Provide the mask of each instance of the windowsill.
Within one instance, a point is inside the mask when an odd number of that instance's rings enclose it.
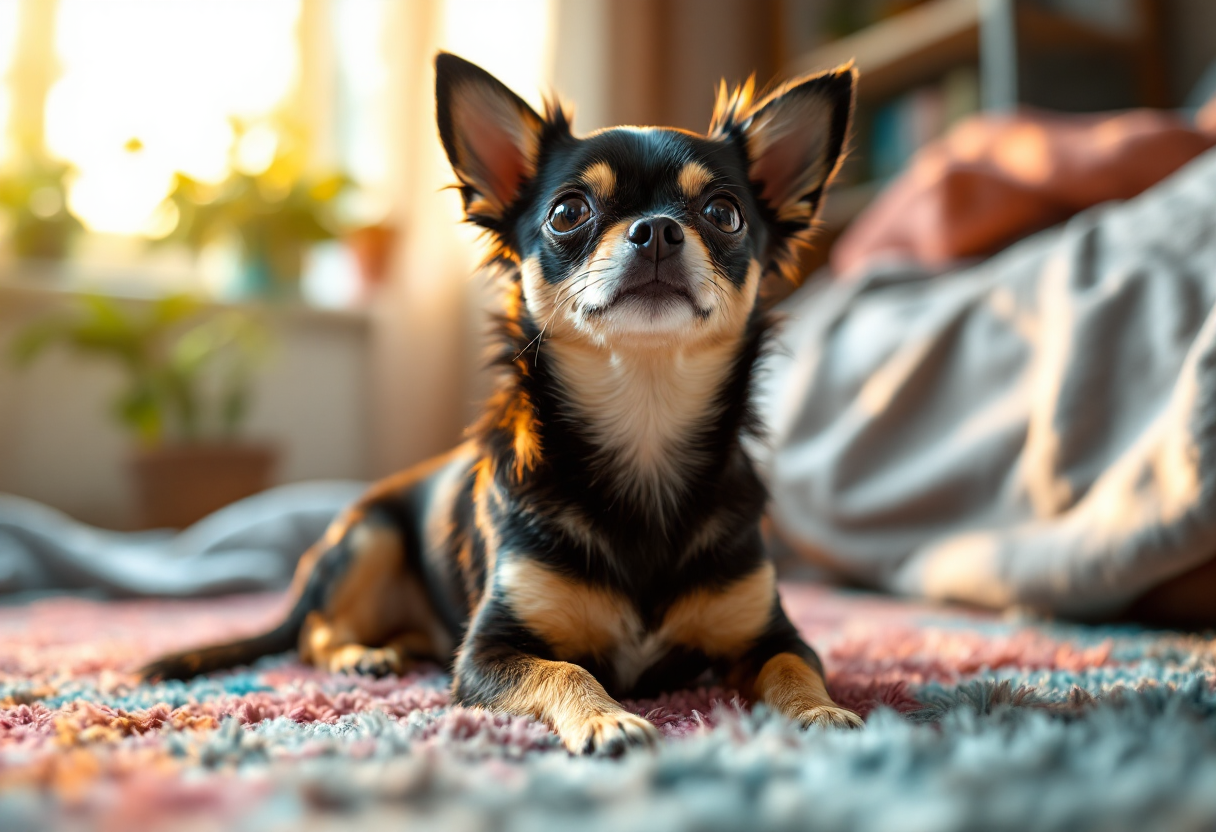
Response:
[[[123,266],[107,265],[76,261],[5,260],[0,263],[0,310],[11,310],[21,306],[37,307],[89,294],[99,294],[135,303],[149,303],[167,293],[163,287],[200,286],[200,280],[183,281],[178,270],[165,270],[156,264]],[[347,326],[363,329],[369,322],[369,310],[366,305],[344,308],[326,308],[310,305],[298,299],[279,301],[261,300],[229,301],[200,294],[204,304],[215,309],[251,309],[275,319],[297,323]]]

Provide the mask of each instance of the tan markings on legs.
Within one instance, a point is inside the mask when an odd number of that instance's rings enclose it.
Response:
[[[656,630],[647,631],[634,607],[620,594],[567,578],[528,558],[517,558],[502,563],[497,577],[505,598],[519,621],[551,647],[557,659],[574,660],[589,656],[613,666],[619,683],[627,687],[675,645],[702,651],[711,658],[736,657],[745,652],[769,623],[775,600],[775,577],[772,565],[768,563],[723,589],[698,589],[675,601]]]
[[[402,675],[415,667],[419,660],[434,660],[432,640],[423,633],[409,632],[396,637],[381,647],[369,647],[359,644],[348,644],[329,652],[328,668],[329,672],[342,672],[378,676],[391,674]]]
[[[690,199],[696,198],[714,179],[713,175],[701,162],[691,161],[684,165],[678,176],[678,184],[685,196]]]
[[[767,705],[782,714],[807,726],[814,724],[841,727],[860,727],[864,724],[858,715],[835,704],[828,694],[822,676],[794,653],[779,653],[765,663],[755,681],[755,694]]]
[[[616,184],[616,176],[612,168],[606,162],[598,161],[592,165],[582,174],[581,178],[598,200],[603,201],[608,200],[614,192]]]
[[[502,564],[497,577],[505,597],[513,612],[526,627],[547,642],[559,658],[571,659],[588,656],[604,659],[635,624],[640,629],[636,614],[625,599],[614,593],[568,579],[528,558],[515,558]]]
[[[404,580],[404,553],[399,535],[390,528],[365,524],[352,529],[347,544],[350,548],[350,562],[324,610],[327,618],[348,628],[355,638],[365,643],[380,641],[397,632],[406,622],[401,598],[395,597],[397,592],[413,582]]]
[[[321,556],[345,537],[365,518],[368,505],[385,496],[407,489],[433,474],[459,457],[471,455],[475,446],[470,442],[466,442],[447,453],[375,483],[357,504],[345,511],[328,526],[322,538],[301,557],[293,577],[291,588],[293,597],[299,595]]]
[[[700,650],[710,657],[736,656],[749,646],[767,626],[771,617],[775,600],[775,571],[771,562],[765,562],[760,568],[721,590],[698,589],[678,599],[665,616],[662,631],[671,642]]]
[[[512,688],[494,702],[494,708],[512,714],[532,716],[549,724],[572,753],[619,753],[629,746],[654,744],[659,738],[658,730],[648,721],[630,713],[608,695],[600,683],[584,668],[570,663],[530,658],[520,659],[516,670],[519,674]]]
[[[299,652],[301,661],[312,664],[318,667],[328,670],[331,657],[341,648],[353,642],[353,637],[347,628],[336,626],[326,619],[320,611],[311,611],[305,618],[299,638]]]
[[[365,515],[364,509],[358,505],[345,511],[327,527],[321,539],[311,546],[300,559],[294,573],[291,588],[291,596],[296,597],[302,593],[312,572],[316,566],[318,559],[334,546],[340,542]]]
[[[298,640],[301,659],[332,672],[353,671],[380,674],[403,671],[407,665],[396,649],[389,649],[393,640],[407,638],[415,645],[425,644],[425,649],[415,649],[416,654],[439,657],[447,655],[451,645],[417,576],[405,571],[401,539],[392,529],[364,524],[351,530],[348,542],[350,562],[325,609],[308,614]]]

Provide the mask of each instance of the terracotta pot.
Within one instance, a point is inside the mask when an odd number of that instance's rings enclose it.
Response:
[[[355,229],[347,233],[344,240],[356,260],[365,293],[370,291],[384,282],[387,276],[389,263],[396,239],[396,228],[388,223]]]
[[[135,483],[142,523],[145,527],[184,528],[226,505],[264,490],[270,485],[272,472],[278,455],[273,447],[261,445],[227,444],[193,444],[168,446],[134,452],[129,463]]]

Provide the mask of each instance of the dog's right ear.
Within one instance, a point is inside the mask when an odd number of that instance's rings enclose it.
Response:
[[[440,52],[435,60],[437,115],[439,134],[450,162],[458,179],[468,219],[492,227],[516,200],[522,188],[534,175],[546,122],[523,100],[485,70],[452,54]]]

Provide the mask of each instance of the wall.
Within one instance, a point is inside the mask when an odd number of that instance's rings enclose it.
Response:
[[[1176,102],[1182,102],[1209,66],[1216,62],[1216,3],[1211,0],[1167,0],[1164,4],[1164,39],[1166,43],[1167,69],[1172,93]]]
[[[0,491],[42,501],[86,522],[110,528],[131,528],[135,519],[132,493],[124,468],[129,439],[108,415],[108,407],[123,382],[117,369],[95,359],[80,358],[61,350],[50,352],[25,372],[17,373],[6,356],[13,336],[33,317],[71,304],[71,296],[45,292],[20,292],[0,287]],[[278,311],[266,317],[278,346],[260,377],[246,435],[276,443],[283,453],[278,482],[323,478],[362,479],[369,475],[368,326],[360,317],[327,313]]]

